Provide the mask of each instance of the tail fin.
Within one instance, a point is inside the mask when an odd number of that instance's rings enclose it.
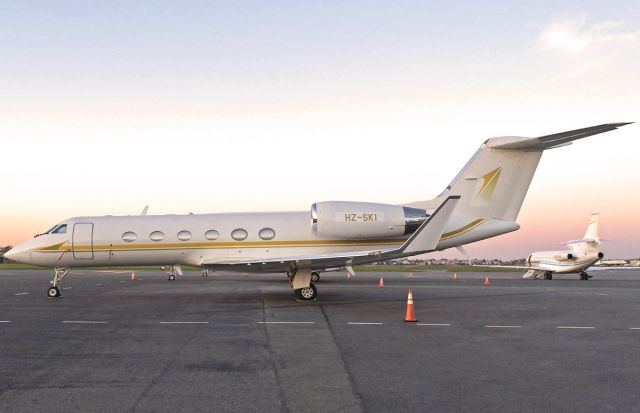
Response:
[[[534,138],[512,137],[501,137],[488,139],[473,156],[442,193],[434,201],[418,202],[408,205],[429,209],[440,203],[447,195],[458,195],[462,196],[453,215],[474,218],[491,218],[514,222],[518,215],[542,154],[543,150],[569,145],[574,140],[616,129],[628,123],[614,123],[601,125]]]
[[[599,213],[594,213],[591,215],[591,219],[583,240],[587,242],[599,242],[598,232],[599,220]]]

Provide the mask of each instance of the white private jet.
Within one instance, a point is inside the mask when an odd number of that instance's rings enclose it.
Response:
[[[603,258],[604,254],[600,250],[600,240],[598,236],[599,213],[592,214],[590,222],[583,239],[566,242],[568,249],[556,251],[540,251],[531,253],[527,258],[525,266],[501,266],[507,268],[529,269],[522,278],[543,278],[550,281],[553,277],[553,274],[566,274],[575,273],[579,274],[581,280],[588,280],[590,277],[586,271],[589,267],[593,265]]]
[[[60,297],[60,282],[71,268],[97,266],[168,265],[180,272],[180,265],[193,265],[208,270],[267,273],[287,272],[291,286],[300,300],[314,300],[317,295],[317,287],[310,281],[319,279],[319,271],[344,267],[351,271],[351,266],[404,257],[460,246],[517,230],[520,226],[515,222],[542,154],[544,150],[568,145],[575,140],[616,129],[629,123],[611,123],[534,138],[514,137],[499,137],[486,140],[444,191],[435,199],[400,205],[331,201],[314,203],[309,211],[291,212],[76,217],[62,221],[46,232],[15,247],[5,254],[6,258],[19,262],[55,268],[48,297]]]

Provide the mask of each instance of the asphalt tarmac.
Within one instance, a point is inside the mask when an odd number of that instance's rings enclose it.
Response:
[[[101,411],[170,412],[181,411],[342,412],[435,411],[532,411],[628,412],[640,409],[640,271],[592,271],[593,279],[580,282],[575,275],[554,277],[552,281],[520,279],[521,273],[461,273],[456,281],[446,272],[402,273],[360,273],[348,280],[345,273],[323,273],[317,302],[296,302],[284,275],[239,275],[212,273],[206,279],[192,271],[170,283],[163,272],[144,271],[132,282],[130,272],[99,272],[83,270],[70,273],[62,284],[63,299],[44,298],[51,274],[47,271],[0,271],[0,410],[4,412]],[[413,290],[418,323],[404,323],[408,288]],[[385,288],[378,288],[379,277],[384,277]],[[482,284],[487,274],[492,285]]]

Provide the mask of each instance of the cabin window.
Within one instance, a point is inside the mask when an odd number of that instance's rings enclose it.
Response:
[[[246,230],[241,228],[239,228],[232,231],[231,235],[233,239],[239,241],[243,240],[247,238],[248,234]]]
[[[208,240],[215,240],[219,238],[219,232],[216,230],[209,230],[205,232],[205,238]]]
[[[180,231],[177,235],[177,238],[182,241],[186,241],[190,240],[192,236],[191,232],[190,232],[186,230],[182,230],[184,231]]]
[[[65,224],[63,225],[61,225],[53,231],[52,230],[52,234],[62,234],[66,233],[67,225]]]
[[[274,238],[275,236],[275,231],[271,228],[264,228],[259,231],[259,237],[264,240],[270,240]]]
[[[149,236],[149,238],[153,241],[162,241],[164,238],[164,233],[160,231],[153,231]]]
[[[126,232],[122,235],[122,239],[126,242],[132,242],[136,240],[137,239],[137,235],[135,232],[129,231],[127,232]]]

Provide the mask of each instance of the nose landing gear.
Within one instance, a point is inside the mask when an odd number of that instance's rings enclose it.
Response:
[[[47,293],[47,297],[52,298],[58,298],[62,296],[60,290],[59,286],[62,280],[65,276],[69,272],[70,268],[54,268],[54,276],[51,282],[52,286],[48,289]]]

